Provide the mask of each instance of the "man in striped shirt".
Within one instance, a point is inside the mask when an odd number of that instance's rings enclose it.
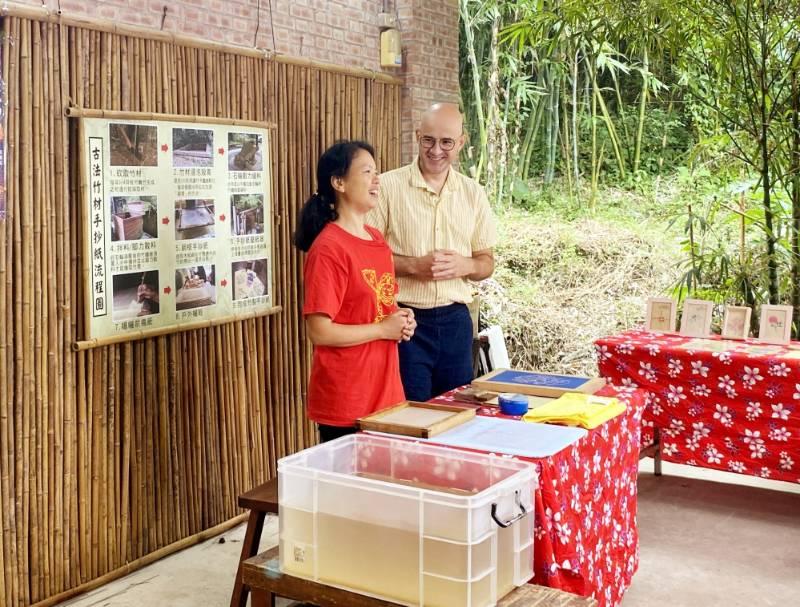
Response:
[[[492,248],[496,243],[496,226],[486,194],[479,183],[451,168],[465,142],[462,116],[456,104],[432,105],[424,114],[416,134],[419,155],[408,165],[381,175],[380,202],[366,220],[381,231],[392,250],[399,287],[398,303],[414,310],[417,328],[412,340],[400,344],[400,368],[406,399],[423,401],[472,380],[472,323],[466,304],[472,300],[472,288],[469,281],[479,281],[490,276],[495,268]]]

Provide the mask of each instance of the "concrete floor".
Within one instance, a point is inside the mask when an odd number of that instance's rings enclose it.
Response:
[[[800,604],[800,486],[727,473],[667,464],[661,478],[653,477],[651,460],[644,460],[640,469],[639,489],[640,567],[623,602],[623,607],[648,607],[661,605],[675,607],[786,607]],[[244,525],[225,534],[162,560],[139,571],[62,605],[76,607],[131,607],[154,606],[187,607],[222,607],[228,605],[232,583],[244,534]],[[277,542],[277,517],[270,517],[264,529],[261,549],[265,550]]]

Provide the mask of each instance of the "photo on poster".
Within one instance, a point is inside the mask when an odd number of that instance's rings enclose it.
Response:
[[[263,171],[263,157],[262,153],[263,141],[263,136],[255,133],[244,133],[232,132],[228,134],[228,169],[231,171]]]
[[[231,197],[231,227],[233,236],[255,235],[264,233],[264,194],[233,194]]]
[[[241,300],[269,295],[268,286],[268,258],[256,259],[236,262],[232,263],[233,289],[233,300]]]
[[[110,196],[111,236],[112,242],[151,239],[158,238],[157,196]]]
[[[155,167],[158,163],[158,154],[157,127],[137,124],[109,123],[110,155],[110,166],[139,166]]]
[[[176,199],[175,204],[175,212],[176,240],[185,240],[205,238],[213,238],[215,234],[214,199]]]
[[[160,313],[159,298],[159,272],[155,270],[149,270],[117,275],[113,276],[113,297],[112,320],[117,322]]]
[[[176,300],[176,310],[181,310],[216,305],[215,268],[214,264],[208,264],[176,269],[175,274]]]
[[[214,158],[213,130],[183,128],[173,128],[172,133],[173,166],[182,168],[187,167],[212,167]]]

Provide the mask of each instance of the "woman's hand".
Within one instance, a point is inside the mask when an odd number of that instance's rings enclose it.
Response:
[[[401,341],[410,341],[415,331],[417,324],[415,319],[413,310],[407,308],[403,308],[407,312],[406,323],[403,329]]]
[[[407,325],[408,315],[408,310],[403,308],[394,312],[381,321],[380,325],[384,336],[383,338],[388,340],[399,341],[403,338],[403,333]]]

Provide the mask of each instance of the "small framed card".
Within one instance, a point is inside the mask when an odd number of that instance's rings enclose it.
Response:
[[[793,311],[793,307],[784,305],[761,305],[761,311],[759,333],[758,339],[767,343],[778,344],[788,344],[790,339]]]
[[[722,331],[722,337],[729,339],[745,339],[748,337],[752,310],[750,307],[738,306],[726,306],[725,309]]]
[[[645,325],[645,330],[649,331],[658,332],[675,333],[676,321],[677,302],[670,298],[648,298],[647,303]]]
[[[694,299],[685,299],[681,321],[680,334],[689,337],[709,337],[712,318],[713,303],[709,301]]]

